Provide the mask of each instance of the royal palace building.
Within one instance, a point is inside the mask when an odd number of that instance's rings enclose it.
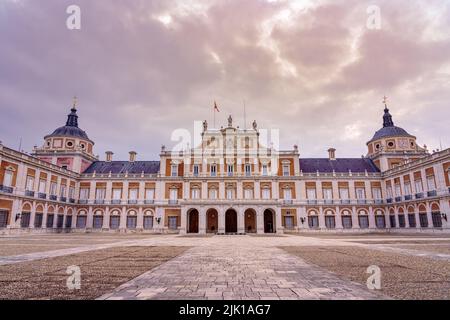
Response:
[[[227,126],[219,129],[211,128],[204,121],[200,142],[192,148],[174,152],[162,147],[159,161],[138,161],[136,152],[130,152],[129,161],[113,161],[113,152],[107,152],[105,162],[94,156],[94,142],[79,126],[75,103],[65,125],[44,137],[44,144],[29,154],[10,149],[0,143],[0,234],[28,232],[139,232],[195,234],[229,234],[306,232],[310,231],[359,232],[450,232],[450,149],[430,152],[417,144],[416,137],[395,125],[386,104],[383,119],[383,125],[367,143],[367,155],[360,158],[337,158],[335,149],[329,149],[326,158],[301,158],[297,145],[288,151],[279,151],[262,143],[260,131],[255,121],[251,129],[236,128],[230,115]]]

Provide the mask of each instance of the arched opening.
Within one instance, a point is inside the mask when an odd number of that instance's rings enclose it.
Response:
[[[228,233],[237,233],[237,213],[235,210],[231,209],[230,209],[226,211],[225,220],[225,232]]]
[[[245,212],[245,232],[248,233],[256,233],[256,214],[255,210],[251,209],[247,209]]]
[[[188,212],[187,217],[188,222],[187,220],[188,227],[187,232],[190,233],[198,233],[199,231],[199,215],[198,210],[194,209],[192,209]]]
[[[275,213],[271,210],[270,209],[266,209],[264,212],[264,232],[267,233],[275,233],[275,216],[274,218]]]
[[[216,233],[218,230],[218,214],[216,210],[214,209],[209,209],[207,212],[207,233]]]

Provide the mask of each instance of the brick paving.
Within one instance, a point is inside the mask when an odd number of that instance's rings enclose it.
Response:
[[[249,299],[253,300],[324,299],[379,299],[384,297],[359,284],[339,279],[336,275],[313,265],[305,263],[302,259],[289,254],[278,248],[272,247],[255,247],[244,244],[238,247],[219,246],[203,247],[196,247],[127,283],[119,287],[111,293],[104,295],[98,299],[120,300],[125,299],[155,299],[174,300],[178,299],[201,300],[205,299],[222,300],[242,300]]]

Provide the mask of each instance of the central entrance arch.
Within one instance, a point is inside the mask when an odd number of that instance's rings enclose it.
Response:
[[[237,233],[237,213],[235,210],[231,209],[230,209],[226,211],[225,218],[225,233]]]
[[[248,233],[256,233],[256,213],[254,209],[247,209],[244,214],[245,216],[245,232]]]
[[[207,212],[207,233],[217,233],[218,231],[218,213],[216,209],[209,209]]]
[[[188,217],[187,215],[188,221],[188,228],[187,232],[190,233],[199,233],[199,215],[198,210],[194,209],[193,209],[188,212]]]
[[[275,221],[274,217],[274,213],[272,210],[268,209],[267,208],[264,212],[264,232],[267,233],[275,233],[275,226],[274,221]]]

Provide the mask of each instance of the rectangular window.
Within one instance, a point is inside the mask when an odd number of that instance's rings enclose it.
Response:
[[[390,220],[390,224],[391,228],[395,228],[396,226],[396,222],[395,215],[391,215],[389,216]]]
[[[290,165],[284,165],[283,164],[282,169],[283,176],[290,176]]]
[[[250,164],[246,164],[245,167],[245,175],[247,176],[251,176],[251,166]]]
[[[78,216],[77,218],[77,222],[76,226],[78,229],[82,229],[86,228],[86,216],[82,215],[84,216]]]
[[[57,227],[58,229],[62,229],[63,227],[64,219],[64,215],[57,215]]]
[[[425,213],[421,213],[419,214],[420,226],[423,228],[427,228],[428,226],[428,221],[427,214]]]
[[[37,229],[42,228],[43,220],[43,214],[41,213],[36,213],[35,216],[34,227]]]
[[[137,224],[137,217],[135,216],[127,216],[127,228],[130,229],[135,229]]]
[[[143,220],[144,228],[145,230],[149,230],[153,228],[153,216],[144,216],[144,222]]]
[[[29,228],[30,226],[30,218],[31,214],[29,213],[22,213],[21,220],[21,228]]]
[[[56,195],[57,191],[57,183],[53,182],[51,182],[50,187],[50,195],[54,195],[52,196]]]
[[[216,177],[217,175],[217,166],[214,164],[210,166],[210,173],[211,177]]]
[[[263,188],[262,191],[262,197],[265,201],[266,200],[270,199],[270,189],[268,188]]]
[[[66,195],[66,185],[61,185],[60,190],[60,197],[65,197]]]
[[[177,225],[177,217],[175,216],[171,216],[169,217],[168,218],[168,226],[170,230],[176,230],[178,228]]]
[[[178,198],[178,189],[170,189],[170,200],[177,200]]]
[[[308,222],[309,228],[311,228],[315,229],[319,228],[319,220],[317,216],[309,216],[308,218]]]
[[[384,229],[386,226],[385,220],[385,216],[383,215],[377,215],[376,218],[376,227],[379,229]]]
[[[268,174],[268,166],[266,165],[262,165],[262,174],[263,176],[267,176]]]
[[[227,199],[229,200],[234,199],[234,189],[227,189],[226,191]]]
[[[210,189],[209,192],[209,199],[217,199],[217,190],[215,189]]]
[[[74,187],[69,187],[69,193],[68,195],[70,199],[74,199],[75,189]]]
[[[191,190],[191,198],[194,199],[199,199],[200,197],[200,190],[197,188],[195,188]]]
[[[30,176],[27,176],[26,183],[26,190],[30,191],[34,191],[34,177]]]
[[[349,198],[349,190],[346,188],[340,188],[339,191],[340,195],[340,199],[343,200],[348,200]]]
[[[145,194],[145,199],[148,200],[154,200],[154,198],[155,190],[153,189],[146,189]]]
[[[138,198],[138,189],[130,189],[129,192],[129,200],[137,200]]]
[[[393,198],[392,187],[390,186],[388,186],[386,190],[387,192],[387,197],[389,198]]]
[[[369,228],[369,220],[367,215],[359,215],[358,218],[359,225],[361,229],[365,229]]]
[[[433,227],[437,228],[441,228],[442,226],[442,218],[441,213],[435,212],[432,214]]]
[[[122,189],[117,188],[112,190],[113,195],[112,199],[115,200],[121,200],[122,194]]]
[[[178,165],[171,165],[171,176],[173,177],[177,177],[178,175]]]
[[[289,230],[295,229],[294,228],[294,217],[292,216],[285,216],[285,228]]]
[[[422,181],[420,180],[415,180],[415,187],[416,193],[420,193],[424,191],[423,190]]]
[[[405,183],[404,187],[405,195],[410,195],[412,194],[411,185],[409,182],[407,183]]]
[[[355,189],[356,191],[356,196],[358,200],[362,200],[366,199],[365,194],[365,189],[363,188],[357,188]]]
[[[114,230],[119,229],[120,225],[120,216],[116,215],[115,216],[111,216],[110,219],[110,228]]]
[[[428,176],[427,179],[427,183],[428,191],[432,191],[436,190],[436,188],[434,176]]]
[[[198,165],[194,165],[193,168],[193,172],[194,176],[198,176],[199,174],[199,167]]]
[[[308,188],[307,191],[307,198],[310,200],[315,200],[316,198],[316,189],[310,188]]]
[[[41,179],[39,182],[39,193],[46,193],[46,180]]]
[[[333,198],[332,189],[330,188],[327,188],[323,189],[323,196],[325,200],[332,200]]]
[[[9,170],[6,170],[5,173],[3,181],[3,186],[7,187],[11,187],[12,186],[13,176],[13,172]]]
[[[70,229],[68,228],[72,228],[72,215],[71,217],[70,215],[66,217],[66,221],[65,228]]]
[[[402,215],[398,215],[399,224],[399,228],[405,228],[406,224],[405,217],[405,215],[401,214]]]
[[[100,201],[105,199],[106,189],[100,188],[101,189],[96,189],[96,200],[100,200]]]
[[[244,195],[245,199],[253,199],[253,189],[245,189],[244,191]]]
[[[81,188],[83,189],[80,189],[80,200],[88,200],[89,196],[89,189],[85,188]]]
[[[416,221],[415,214],[408,214],[408,217],[409,225],[411,228],[415,228],[416,226]]]
[[[325,224],[327,229],[335,229],[335,217],[332,215],[327,215],[329,216],[325,216]]]
[[[0,210],[0,228],[6,228],[8,223],[8,211],[2,210]]]
[[[400,184],[396,184],[395,187],[395,196],[397,197],[401,197],[402,193],[401,195],[401,188]]]
[[[382,193],[380,188],[373,188],[372,190],[373,198],[377,200],[381,200],[382,198]]]
[[[352,217],[350,216],[342,216],[342,224],[344,229],[351,229],[352,227]]]
[[[227,165],[227,170],[228,176],[233,176],[233,174],[234,166],[232,165]]]
[[[48,228],[53,228],[54,219],[54,215],[53,214],[49,214],[47,217],[46,226]]]
[[[103,216],[99,215],[95,215],[97,216],[94,216],[93,224],[93,228],[96,229],[101,229],[103,225]]]

